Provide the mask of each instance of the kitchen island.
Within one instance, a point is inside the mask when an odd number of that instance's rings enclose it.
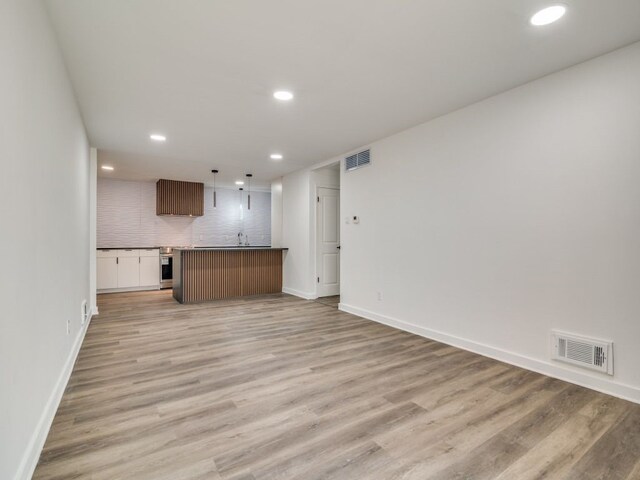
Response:
[[[257,247],[212,247],[174,249],[173,264],[173,296],[179,303],[193,303],[235,297],[275,293],[282,292],[282,271],[283,253],[287,248]]]

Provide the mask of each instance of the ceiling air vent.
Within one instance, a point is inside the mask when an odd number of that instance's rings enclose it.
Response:
[[[580,366],[612,375],[613,373],[613,344],[610,342],[572,335],[554,331],[552,334],[552,358],[556,360]]]
[[[351,171],[356,169],[370,164],[370,150],[366,150],[361,152],[351,155],[345,158],[345,171]]]

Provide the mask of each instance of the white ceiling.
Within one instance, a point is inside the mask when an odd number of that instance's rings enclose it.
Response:
[[[339,154],[560,69],[640,40],[640,0],[562,0],[569,7],[566,16],[554,25],[535,28],[527,23],[532,13],[553,2],[533,0],[48,0],[48,5],[73,82],[92,144],[101,150],[99,160],[117,167],[109,176],[134,179],[167,178],[211,182],[211,168],[218,168],[226,184],[252,171],[257,187],[283,174]],[[284,104],[271,98],[275,89],[292,89],[297,98]],[[151,131],[166,134],[168,141],[161,145],[147,139]],[[278,163],[268,158],[271,152],[281,152],[286,158]]]

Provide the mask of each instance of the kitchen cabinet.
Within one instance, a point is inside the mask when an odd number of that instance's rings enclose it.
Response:
[[[128,257],[118,257],[117,282],[118,289],[119,288],[139,287],[139,257],[128,256]]]
[[[160,284],[159,265],[159,250],[157,249],[140,250],[139,279],[139,286],[157,286]]]
[[[126,288],[139,287],[139,249],[119,249],[117,251],[118,259],[117,288],[121,289]]]
[[[128,249],[98,250],[96,255],[97,285],[97,291],[122,291],[151,289],[160,287],[159,263],[159,249]]]
[[[96,285],[98,290],[117,288],[118,278],[118,272],[117,257],[98,257],[96,260],[96,273],[97,271]]]

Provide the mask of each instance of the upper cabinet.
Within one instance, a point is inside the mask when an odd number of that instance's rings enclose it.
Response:
[[[156,211],[156,215],[204,216],[204,184],[200,183],[168,180],[162,179],[157,182]]]

